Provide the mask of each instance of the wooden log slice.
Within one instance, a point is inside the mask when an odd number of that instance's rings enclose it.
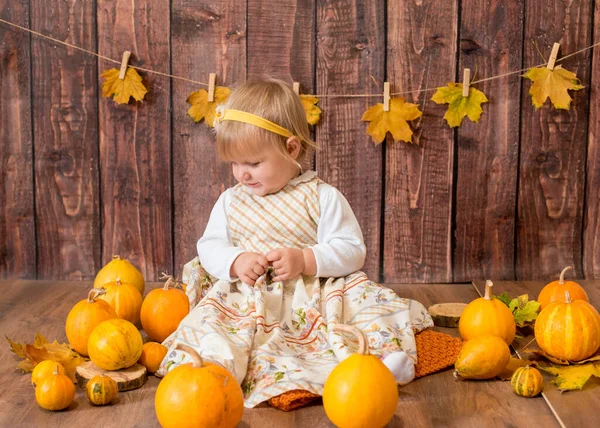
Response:
[[[438,304],[432,305],[428,310],[434,322],[434,325],[440,327],[446,327],[457,328],[460,317],[466,305],[465,303],[442,303]]]
[[[115,371],[110,371],[104,370],[98,367],[91,361],[79,365],[76,369],[76,376],[78,384],[81,388],[85,389],[87,382],[93,377],[97,375],[105,375],[110,377],[116,381],[120,392],[139,388],[144,385],[147,379],[147,370],[143,365],[135,364],[128,368]]]

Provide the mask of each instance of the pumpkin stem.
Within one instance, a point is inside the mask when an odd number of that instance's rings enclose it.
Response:
[[[487,280],[486,282],[486,286],[484,299],[487,300],[491,300],[492,298],[492,291],[493,283],[491,280]]]
[[[570,294],[568,290],[565,290],[565,303],[569,303],[573,302],[571,300]]]
[[[187,345],[180,343],[178,343],[175,348],[175,350],[180,350],[185,352],[189,355],[193,362],[193,364],[192,362],[194,368],[201,368],[203,364],[203,360],[202,359],[195,349]]]
[[[356,337],[359,343],[358,353],[364,355],[369,355],[369,350],[364,332],[359,329],[355,327],[344,324],[333,324],[330,328],[334,331],[342,331],[350,334]]]
[[[102,288],[93,288],[89,291],[87,299],[88,303],[93,303],[100,296],[106,293],[106,289]]]
[[[122,282],[120,278],[121,277],[117,277],[115,282],[117,286],[118,285],[122,285]]]
[[[569,270],[572,270],[572,267],[570,266],[566,266],[562,271],[560,275],[559,284],[561,284],[561,285],[565,283],[564,278],[565,273]]]
[[[120,255],[113,255],[112,258],[114,260],[120,260],[122,259]]]
[[[167,279],[163,288],[164,290],[168,290],[170,287],[183,289],[182,284],[179,280],[170,275],[165,272],[162,272],[161,275],[160,279],[162,280]]]

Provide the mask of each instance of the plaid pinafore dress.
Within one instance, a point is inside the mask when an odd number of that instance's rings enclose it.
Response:
[[[179,364],[191,361],[185,352],[173,350],[178,342],[194,347],[204,359],[216,361],[230,370],[242,386],[246,407],[253,407],[270,398],[291,390],[301,389],[322,395],[324,382],[333,368],[357,349],[357,344],[343,334],[328,331],[327,326],[333,323],[347,323],[366,332],[371,353],[382,357],[397,350],[403,350],[416,361],[416,349],[414,333],[433,325],[430,315],[419,302],[398,297],[393,291],[369,280],[365,274],[359,271],[342,278],[320,278],[300,275],[282,282],[271,282],[268,274],[261,276],[253,287],[238,281],[231,282],[220,280],[208,275],[196,257],[184,267],[183,282],[187,284],[186,293],[190,300],[190,312],[176,331],[163,342],[169,349],[156,374],[163,376]],[[320,210],[318,188],[320,181],[312,170],[292,180],[280,192],[262,197],[254,195],[246,186],[236,185],[227,216],[233,245],[264,254],[275,248],[286,247],[302,249],[316,244]]]

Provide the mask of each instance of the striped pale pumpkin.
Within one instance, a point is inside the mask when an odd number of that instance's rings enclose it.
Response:
[[[570,294],[566,291],[565,302],[553,302],[541,311],[536,321],[535,328],[535,338],[540,348],[547,354],[558,359],[572,361],[579,361],[589,357],[595,353],[600,346],[600,316],[597,310],[590,304],[583,300],[577,300],[571,301]]]
[[[525,397],[536,397],[542,390],[543,378],[540,372],[535,368],[529,366],[519,367],[514,373],[511,379],[511,385],[513,390],[517,395]]]

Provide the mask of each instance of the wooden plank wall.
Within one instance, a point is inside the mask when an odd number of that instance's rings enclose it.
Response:
[[[573,265],[575,277],[600,278],[600,48],[566,59],[562,65],[577,73],[586,89],[572,93],[573,107],[568,111],[532,107],[528,91],[532,84],[517,74],[476,84],[490,100],[478,125],[465,119],[461,127],[451,131],[442,119],[447,107],[431,102],[432,88],[462,79],[462,70],[468,66],[481,79],[542,64],[557,40],[563,56],[600,40],[600,3],[592,0],[512,0],[393,1],[389,0],[154,0],[77,2],[73,0],[0,0],[1,18],[118,60],[125,49],[133,51],[132,64],[204,82],[212,71],[218,74],[218,84],[231,87],[251,76],[271,76],[301,83],[302,92],[320,94],[323,117],[313,134],[321,148],[306,164],[347,196],[363,229],[368,255],[364,269],[371,278],[386,282],[461,282],[479,279],[555,279],[562,266]],[[182,265],[195,255],[195,246],[219,194],[234,183],[228,165],[218,162],[211,131],[187,117],[186,97],[199,87],[184,81],[142,72],[150,91],[143,103],[120,106],[101,96],[101,72],[116,65],[0,24],[0,278],[89,279],[117,252],[128,258],[152,281],[163,271],[180,273]],[[379,94],[384,81],[391,81],[392,92],[419,106],[424,116],[413,123],[415,145],[391,142],[375,146],[366,134],[361,114],[379,98],[335,98],[336,94]]]

